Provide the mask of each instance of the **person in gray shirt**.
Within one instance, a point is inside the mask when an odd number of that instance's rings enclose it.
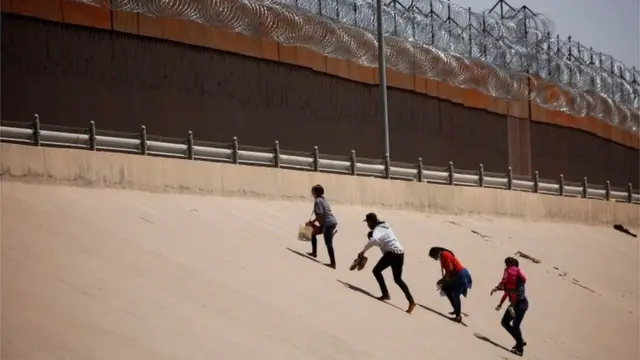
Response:
[[[306,255],[317,258],[317,235],[322,234],[324,238],[330,260],[330,264],[326,265],[334,269],[336,268],[336,263],[333,245],[333,240],[338,223],[332,212],[330,205],[324,196],[324,188],[320,184],[312,186],[311,191],[312,195],[314,198],[314,206],[313,211],[315,218],[307,223],[313,227],[311,243],[312,243],[312,251]]]

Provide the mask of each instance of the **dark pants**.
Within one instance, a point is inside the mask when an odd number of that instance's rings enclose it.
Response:
[[[516,347],[522,347],[524,342],[520,326],[523,319],[528,309],[528,301],[525,297],[525,299],[518,300],[515,304],[511,305],[514,309],[515,316],[512,316],[508,308],[503,315],[501,323],[502,325],[516,341]]]
[[[323,235],[327,249],[331,264],[336,264],[333,243],[334,232],[336,228],[336,225],[329,226],[324,226],[319,229],[320,233]],[[313,234],[311,239],[312,247],[312,253],[317,255],[317,235]]]
[[[408,287],[403,280],[402,277],[404,258],[404,254],[397,254],[390,252],[386,252],[381,258],[375,266],[372,271],[375,277],[378,282],[383,295],[384,296],[389,295],[382,272],[382,271],[391,266],[393,275],[394,281],[401,289],[409,302],[413,302],[414,300],[410,292]]]
[[[461,297],[460,291],[455,289],[456,288],[452,288],[448,289],[443,289],[443,291],[450,302],[453,308],[454,315],[457,317],[461,316],[461,302],[460,295]]]

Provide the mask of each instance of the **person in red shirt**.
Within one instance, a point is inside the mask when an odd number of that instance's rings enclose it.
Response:
[[[472,281],[469,271],[464,267],[452,251],[441,247],[432,247],[429,252],[429,255],[432,259],[440,261],[442,274],[442,278],[438,280],[436,284],[441,291],[449,300],[453,308],[451,315],[454,315],[454,319],[457,323],[462,321],[461,312],[461,295],[466,297],[468,289],[471,289]]]
[[[519,267],[519,261],[512,257],[505,258],[505,268],[502,279],[498,285],[491,291],[491,295],[500,290],[505,291],[499,303],[496,307],[496,311],[500,310],[504,301],[508,298],[510,303],[501,320],[502,325],[516,341],[516,345],[510,350],[515,354],[522,356],[526,343],[523,338],[520,326],[529,306],[525,291],[526,277]]]

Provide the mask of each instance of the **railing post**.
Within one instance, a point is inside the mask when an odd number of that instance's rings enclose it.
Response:
[[[96,129],[95,122],[90,120],[89,125],[88,131],[89,141],[89,149],[92,151],[96,151]]]
[[[484,187],[484,168],[483,164],[479,164],[478,177],[478,183],[479,187]]]
[[[391,177],[390,162],[390,158],[389,154],[385,154],[384,161],[384,175],[386,179],[390,179]]]
[[[585,177],[583,178],[582,187],[582,198],[588,198],[588,186],[587,177]]]
[[[632,203],[633,201],[633,191],[632,193],[633,188],[632,187],[632,183],[629,183],[627,189],[627,201],[628,203]]]
[[[194,140],[193,133],[190,129],[188,132],[187,143],[187,155],[189,159],[190,160],[194,160],[195,155],[194,152]]]
[[[42,146],[41,145],[40,130],[40,124],[39,115],[34,113],[33,120],[32,130],[33,134],[33,144],[38,147]]]
[[[605,184],[605,199],[608,201],[612,200],[611,199],[611,186],[610,181],[607,180]]]
[[[319,150],[318,146],[314,146],[313,151],[312,158],[313,156],[313,171],[315,172],[319,172],[319,165],[320,157]]]
[[[452,161],[450,161],[448,165],[448,184],[452,186],[454,185],[454,165]]]
[[[356,176],[357,174],[357,161],[356,154],[355,150],[351,150],[350,161],[351,175]]]
[[[145,125],[141,125],[140,136],[140,147],[141,155],[146,156],[147,154],[148,149],[147,144],[147,130]]]
[[[507,182],[507,188],[508,190],[512,190],[513,188],[513,172],[512,167],[508,167]]]
[[[533,183],[534,187],[533,189],[534,193],[538,193],[539,191],[539,173],[538,171],[534,171]]]
[[[276,140],[274,143],[274,150],[273,157],[274,165],[276,168],[280,168],[281,164],[280,151],[279,141]]]
[[[232,142],[232,162],[235,164],[239,164],[239,146],[238,139],[237,137],[233,137]]]
[[[424,182],[423,163],[423,161],[421,157],[418,158],[417,167],[417,181],[421,183]]]
[[[564,186],[564,178],[563,174],[560,174],[558,185],[559,185],[559,196],[564,196],[565,191]]]

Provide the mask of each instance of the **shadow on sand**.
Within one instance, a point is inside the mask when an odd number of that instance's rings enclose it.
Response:
[[[418,306],[425,310],[429,311],[446,319],[455,323],[457,323],[454,318],[434,309],[424,305],[420,304],[418,304]],[[467,327],[467,326],[464,322],[460,322],[459,324],[464,326]]]
[[[318,263],[320,263],[321,262],[316,259],[315,259],[308,255],[293,249],[286,247],[286,249],[297,255],[312,261]]]
[[[379,300],[376,296],[369,292],[359,287],[343,281],[339,280],[336,280],[349,289],[363,294],[379,302],[382,302],[403,312],[405,312],[405,310],[391,303],[384,301]]]
[[[324,263],[323,263],[312,257],[306,254],[290,248],[288,247],[286,247],[286,249],[299,256],[305,258],[314,262],[320,264],[324,265],[326,267],[331,268],[330,264]]]
[[[512,351],[504,346],[497,343],[490,339],[485,336],[478,333],[474,333],[473,335],[477,338],[490,344],[507,352],[512,353]]]

